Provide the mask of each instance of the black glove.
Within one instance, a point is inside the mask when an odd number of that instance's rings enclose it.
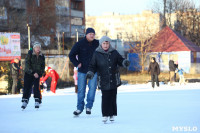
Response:
[[[130,61],[128,60],[124,60],[123,62],[123,66],[126,67],[128,67],[130,65]]]
[[[89,80],[93,78],[94,77],[94,73],[90,71],[88,73],[87,71],[86,78],[86,79],[90,79]]]

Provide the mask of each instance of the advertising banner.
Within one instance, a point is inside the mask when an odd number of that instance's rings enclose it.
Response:
[[[0,32],[0,61],[9,61],[15,58],[17,58],[21,59],[21,55],[20,40],[20,33],[4,33]]]

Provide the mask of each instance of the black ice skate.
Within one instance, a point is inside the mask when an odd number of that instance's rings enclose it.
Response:
[[[91,113],[91,109],[90,108],[86,108],[86,114],[90,115]]]
[[[35,108],[38,109],[39,109],[39,108],[40,102],[39,104],[40,100],[39,98],[35,98]]]
[[[76,116],[77,116],[81,114],[83,112],[79,110],[77,110],[72,113]]]
[[[27,106],[28,102],[28,99],[22,99],[22,106],[21,107],[23,111]]]

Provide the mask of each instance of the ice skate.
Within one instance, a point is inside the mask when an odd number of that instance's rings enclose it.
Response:
[[[83,112],[79,110],[77,110],[72,113],[76,116],[77,116],[81,114]]]
[[[21,105],[22,111],[26,108],[28,103],[28,99],[22,99],[22,107]]]
[[[110,121],[113,122],[114,122],[114,116],[110,116]]]
[[[91,109],[90,108],[86,108],[86,114],[90,115],[91,113]]]
[[[40,102],[39,98],[35,98],[35,107],[38,111],[40,105],[39,100]]]
[[[108,118],[107,116],[104,116],[102,122],[103,120],[104,124],[107,122]]]

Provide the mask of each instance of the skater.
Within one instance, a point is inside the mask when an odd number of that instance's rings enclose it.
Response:
[[[169,71],[170,75],[170,85],[176,85],[174,84],[175,80],[175,69],[176,71],[175,65],[173,60],[170,60],[169,63],[169,69],[170,73]]]
[[[39,85],[40,77],[43,75],[45,67],[45,58],[41,51],[41,45],[37,43],[33,46],[33,50],[29,50],[27,55],[25,59],[25,67],[24,84],[24,90],[22,99],[23,105],[22,103],[22,108],[25,109],[29,101],[29,98],[32,90],[32,86],[34,85],[33,89],[35,101],[35,108],[39,108],[39,104],[41,95],[40,94]]]
[[[178,61],[176,61],[174,65],[175,66],[175,70],[178,69]],[[177,82],[177,75],[175,71],[174,78],[175,82]]]
[[[20,60],[17,58],[16,58],[12,60],[11,63],[11,74],[13,82],[12,87],[12,91],[11,92],[12,94],[16,94],[17,84],[19,76],[20,69],[22,69],[22,67],[20,65]]]
[[[183,74],[184,70],[182,68],[178,67],[176,70],[176,71],[179,75],[179,83],[180,85],[184,84],[185,86],[185,79]]]
[[[103,122],[106,122],[109,117],[110,121],[114,121],[114,116],[117,116],[117,104],[116,100],[117,96],[117,87],[121,85],[120,75],[119,73],[118,66],[122,66],[127,67],[129,66],[130,62],[122,57],[110,44],[111,40],[108,36],[103,36],[99,41],[100,45],[96,50],[93,56],[89,66],[89,71],[87,72],[86,79],[92,79],[97,71],[98,77],[98,87],[102,92],[102,110]]]
[[[52,78],[50,90],[54,93],[56,92],[57,80],[58,82],[59,77],[58,73],[50,67],[45,67],[45,71],[46,73],[45,77],[41,79],[41,83],[43,83],[48,79],[46,78],[51,77]]]
[[[148,73],[151,72],[151,76],[152,88],[156,87],[155,86],[155,82],[154,84],[155,81],[158,88],[159,87],[159,83],[158,76],[160,73],[160,69],[158,63],[156,61],[155,57],[152,57],[151,60],[151,62],[148,69]]]
[[[95,30],[92,28],[87,28],[85,38],[76,43],[71,50],[69,55],[70,61],[75,65],[73,66],[78,67],[78,83],[77,106],[77,110],[73,112],[74,115],[78,115],[81,114],[84,109],[85,104],[84,100],[85,98],[86,84],[87,86],[86,74],[88,70],[88,66],[91,60],[93,54],[96,49],[99,45],[99,41],[95,39]],[[86,114],[91,114],[91,109],[92,109],[95,97],[96,90],[97,84],[97,74],[95,74],[92,80],[91,79],[88,83],[89,90],[87,95]],[[77,56],[78,54],[78,59],[76,58]]]
[[[78,68],[74,67],[74,76],[73,74],[75,88],[75,93],[79,92],[78,91],[78,85],[77,87],[78,79],[78,74],[77,76],[78,72],[77,74],[77,69]]]

